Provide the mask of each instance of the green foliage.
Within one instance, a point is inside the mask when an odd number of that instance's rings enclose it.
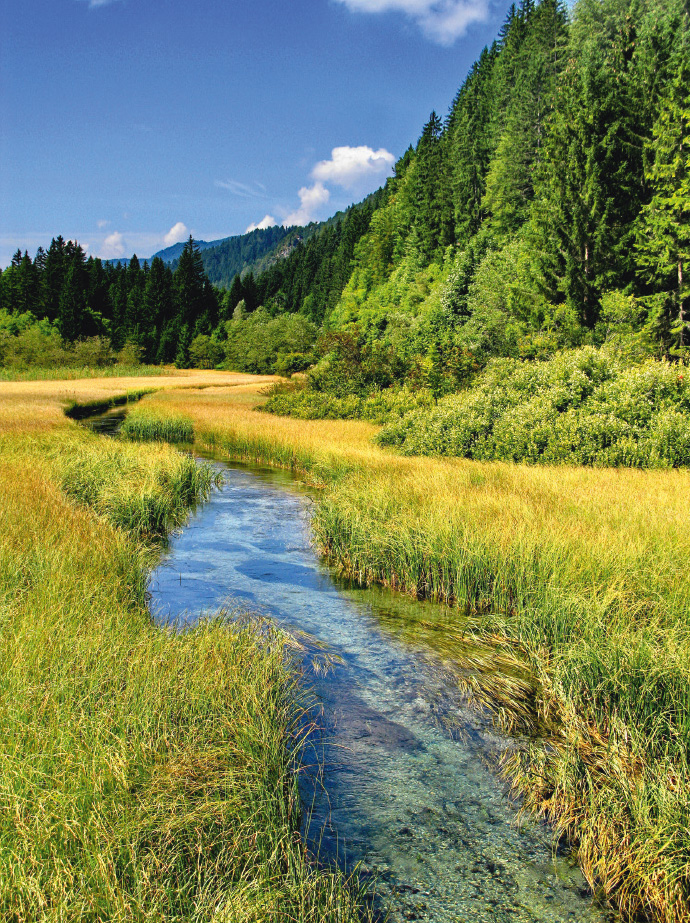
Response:
[[[681,350],[690,343],[686,313],[688,282],[686,277],[690,267],[690,68],[684,55],[661,103],[660,112],[647,148],[651,161],[646,174],[652,190],[652,197],[641,213],[639,222],[638,257],[640,265],[650,281],[656,284],[656,304],[652,303],[651,320],[660,336]]]
[[[223,347],[216,339],[204,334],[199,334],[193,340],[189,348],[189,358],[191,367],[207,369],[215,368],[223,359],[225,355]]]
[[[252,313],[227,322],[225,326],[226,339],[224,344],[227,367],[234,370],[264,374],[270,374],[277,370],[278,365],[286,373],[290,363],[296,361],[287,357],[302,356],[301,365],[309,362],[309,356],[317,334],[317,327],[304,316],[297,314],[285,314],[273,317],[262,307]]]
[[[468,391],[442,399],[431,412],[414,411],[387,426],[378,436],[379,444],[397,446],[403,454],[452,455],[483,460],[502,460],[544,464],[651,467],[690,466],[690,430],[687,425],[690,402],[687,367],[651,360],[631,368],[610,353],[588,347],[559,354],[549,361],[528,363],[509,359],[493,360]]]
[[[407,387],[376,390],[364,395],[351,393],[339,396],[329,391],[317,391],[305,386],[278,385],[273,388],[268,400],[261,409],[270,413],[302,419],[360,419],[379,424],[400,418],[412,409],[424,410],[433,406],[433,395],[427,390],[411,390]]]

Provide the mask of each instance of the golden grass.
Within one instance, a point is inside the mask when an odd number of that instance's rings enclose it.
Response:
[[[579,844],[581,863],[590,881],[630,920],[641,914],[664,923],[690,922],[690,629],[690,472],[528,466],[395,456],[370,444],[376,427],[354,421],[305,421],[260,413],[261,389],[246,387],[238,401],[232,392],[163,391],[145,400],[147,405],[185,413],[193,420],[198,444],[233,457],[290,467],[325,488],[313,517],[317,540],[334,564],[362,583],[377,582],[416,595],[449,602],[463,610],[452,644],[461,682],[508,727],[535,735],[507,769],[526,806],[549,817],[561,833]]]
[[[236,388],[241,391],[261,387],[271,383],[276,379],[269,376],[265,378],[238,373],[191,370],[174,372],[158,377],[128,377],[54,381],[0,382],[0,432],[11,432],[15,433],[38,432],[65,425],[63,407],[71,402],[83,403],[112,397],[127,392],[152,388]]]
[[[222,617],[205,621],[180,634],[153,625],[146,607],[146,572],[155,552],[149,539],[182,522],[187,507],[209,487],[209,478],[192,460],[166,445],[135,445],[95,436],[60,415],[63,401],[92,400],[150,385],[150,379],[99,383],[34,382],[23,386],[0,384],[0,919],[68,923],[267,920],[351,923],[360,919],[358,887],[338,873],[319,869],[300,844],[297,775],[300,740],[308,727],[310,704],[282,636],[269,626]],[[234,384],[245,388],[246,376],[189,375],[197,387]]]
[[[459,661],[459,680],[509,728],[528,730],[535,736],[507,768],[527,807],[548,816],[564,835],[579,843],[581,864],[589,878],[628,919],[640,913],[663,923],[690,922],[690,567],[690,472],[532,467],[448,459],[402,458],[371,445],[377,427],[357,421],[306,421],[269,416],[258,409],[270,379],[200,372],[184,378],[0,384],[0,433],[20,434],[72,425],[61,418],[61,403],[154,386],[161,389],[143,400],[148,414],[186,415],[193,422],[197,444],[223,456],[291,467],[324,489],[313,520],[317,539],[334,564],[363,583],[378,582],[412,594],[447,601],[464,612],[438,649]]]

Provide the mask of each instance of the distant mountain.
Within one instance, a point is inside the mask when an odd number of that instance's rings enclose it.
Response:
[[[185,245],[186,241],[173,245],[157,252],[151,257],[156,256],[160,258],[167,263],[171,263],[176,262],[179,258]],[[195,240],[196,246],[202,251],[206,249],[211,248],[223,242],[233,238],[226,238],[208,242],[199,240]]]
[[[203,244],[195,241],[199,247],[207,276],[214,285],[221,287],[229,287],[237,274],[251,271],[256,272],[259,266],[285,244],[286,238],[292,239],[301,235],[304,229],[276,226],[265,229],[257,229],[246,234],[231,237]],[[157,254],[174,269],[184,244],[176,245],[179,249],[172,258],[168,254],[176,248],[170,248]]]
[[[326,228],[339,224],[348,212],[339,212],[323,222],[313,222],[305,227],[294,226],[290,227],[275,226],[264,229],[257,229],[248,233],[211,241],[195,240],[195,244],[200,250],[206,273],[212,284],[221,288],[229,288],[236,274],[252,273],[258,275],[268,269],[277,262],[286,258],[298,247]],[[158,257],[171,267],[174,272],[186,242],[181,242],[156,252],[149,258],[139,258],[139,263],[150,262],[154,257]],[[104,261],[112,265],[128,266],[132,258],[121,258]]]

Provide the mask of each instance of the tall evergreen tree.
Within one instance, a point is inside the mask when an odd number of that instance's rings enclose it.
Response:
[[[417,147],[415,165],[409,195],[414,211],[414,221],[422,257],[427,262],[431,261],[438,252],[444,250],[453,240],[453,210],[447,145],[442,122],[436,113],[432,112],[429,120],[425,125]]]
[[[66,259],[66,243],[61,235],[51,241],[46,257],[43,279],[43,290],[44,316],[51,322],[57,320],[59,313],[59,304],[61,291],[67,270]]]
[[[690,272],[690,66],[684,54],[662,102],[660,112],[648,147],[653,157],[646,173],[653,194],[640,215],[637,249],[639,265],[654,288],[656,308],[652,313],[652,322],[665,333],[671,335],[673,344],[682,348],[690,345],[688,306],[688,276]]]
[[[177,314],[181,325],[186,325],[189,329],[193,328],[196,318],[200,316],[204,309],[205,303],[205,274],[201,254],[193,239],[191,234],[181,254],[173,276],[174,290]]]

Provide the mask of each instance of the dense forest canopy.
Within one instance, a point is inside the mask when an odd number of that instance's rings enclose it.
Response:
[[[158,258],[143,266],[135,257],[126,268],[86,257],[80,247],[59,237],[33,258],[19,252],[0,278],[0,326],[5,342],[36,326],[69,342],[91,336],[108,337],[117,348],[128,342],[138,345],[148,362],[221,364],[258,371],[298,369],[328,355],[358,355],[364,385],[421,384],[437,395],[456,390],[494,358],[544,359],[565,348],[616,342],[628,360],[685,354],[690,345],[687,268],[690,251],[690,18],[682,0],[578,0],[571,12],[558,0],[524,1],[512,7],[496,41],[482,53],[461,86],[445,119],[433,112],[416,143],[402,155],[386,187],[334,221],[295,238],[259,274],[238,270],[224,291],[211,286],[200,253],[190,238],[173,270]],[[216,260],[215,278],[243,259],[247,265],[269,238],[276,247],[288,239],[282,228],[234,239],[233,253],[204,252],[204,260]],[[275,319],[298,314],[292,336]]]

